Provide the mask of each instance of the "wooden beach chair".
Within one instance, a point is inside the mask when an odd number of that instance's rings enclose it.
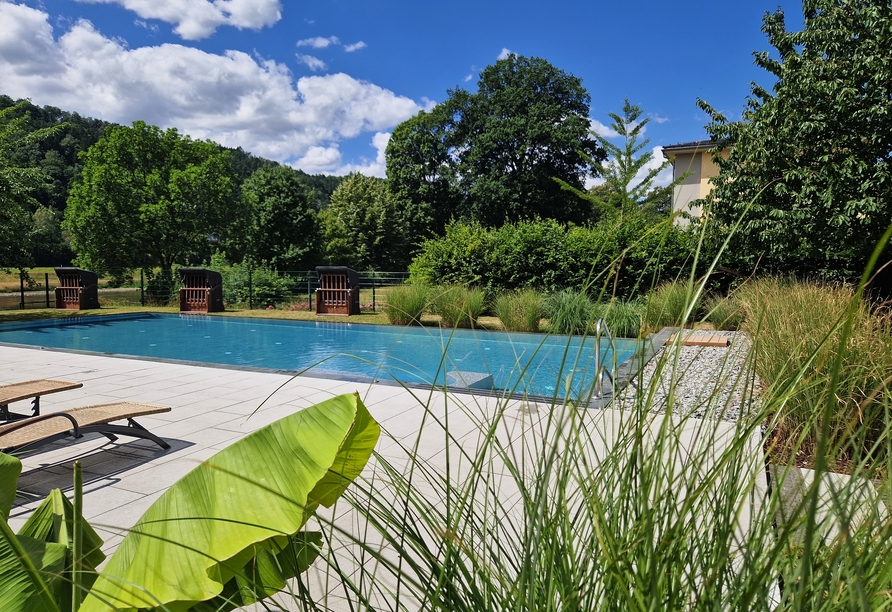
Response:
[[[33,398],[32,407],[32,416],[40,415],[40,396],[52,393],[81,388],[83,383],[76,382],[46,379],[40,379],[3,385],[0,385],[0,415],[7,421],[28,418],[28,416],[9,412],[8,405],[13,402]]]
[[[7,453],[12,452],[17,454],[34,450],[42,446],[67,437],[79,438],[88,433],[99,433],[116,442],[118,435],[147,439],[153,441],[164,449],[170,449],[169,444],[137,423],[133,418],[143,416],[171,411],[170,407],[129,402],[116,402],[112,403],[76,408],[17,420],[0,426],[0,451]],[[113,425],[112,422],[126,420],[127,425]]]

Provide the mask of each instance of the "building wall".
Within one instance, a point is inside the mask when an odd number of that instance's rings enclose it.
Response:
[[[699,207],[689,208],[691,202],[701,197],[701,183],[702,153],[692,154],[680,154],[674,157],[673,179],[676,179],[688,172],[690,174],[674,187],[673,196],[673,211],[684,211],[698,217],[700,213]],[[689,220],[679,217],[679,224],[687,224]]]
[[[713,186],[709,180],[719,175],[719,168],[713,161],[712,156],[707,150],[690,153],[680,153],[673,156],[673,180],[685,174],[690,174],[673,189],[673,211],[681,211],[686,212],[693,216],[700,216],[701,210],[699,206],[690,206],[691,202],[704,198],[711,192]],[[680,216],[677,221],[680,225],[685,225],[690,221]],[[730,150],[726,149],[720,153],[722,157],[727,158]]]

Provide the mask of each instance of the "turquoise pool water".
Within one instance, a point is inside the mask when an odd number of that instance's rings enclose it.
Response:
[[[302,321],[288,321],[194,315],[154,315],[83,317],[73,320],[51,320],[0,325],[0,342],[43,347],[290,371],[303,371],[307,374],[362,380],[394,380],[411,384],[440,385],[448,381],[448,372],[490,375],[497,390],[543,397],[586,397],[591,390],[595,376],[593,339],[535,334],[495,332]],[[628,360],[640,346],[638,340],[616,339],[616,356],[603,340],[602,361],[612,366]]]

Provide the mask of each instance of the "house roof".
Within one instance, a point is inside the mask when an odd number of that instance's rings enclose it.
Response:
[[[679,154],[699,152],[706,152],[721,144],[721,141],[709,140],[694,141],[670,145],[663,147],[662,151],[665,158],[672,159]]]

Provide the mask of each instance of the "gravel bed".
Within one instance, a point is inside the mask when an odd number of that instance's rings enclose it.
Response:
[[[642,372],[614,399],[613,407],[630,409],[634,404],[636,395],[641,386],[649,391],[655,374],[659,371],[660,375],[653,403],[653,409],[657,412],[666,412],[669,407],[670,392],[674,391],[672,398],[673,410],[676,414],[698,418],[712,416],[728,421],[735,421],[748,411],[753,399],[753,390],[760,388],[747,356],[751,345],[744,334],[735,332],[710,332],[716,335],[731,336],[731,346],[722,348],[666,345],[645,365]]]

